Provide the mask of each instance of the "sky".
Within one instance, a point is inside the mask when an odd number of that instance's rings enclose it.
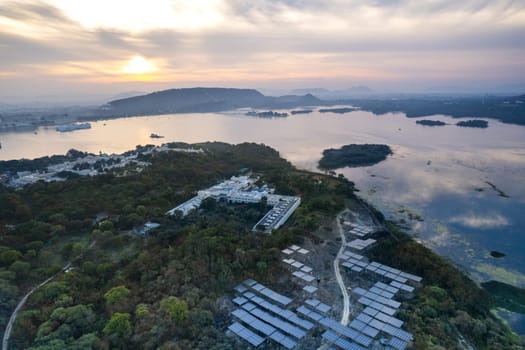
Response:
[[[344,0],[89,0],[0,0],[0,103],[19,97],[30,98],[46,96],[95,96],[131,91],[152,91],[170,88],[205,86],[243,87],[279,90],[320,87],[330,89],[344,89],[363,84],[378,92],[474,91],[479,92],[515,91],[525,87],[525,1],[481,0],[376,0],[366,1]]]

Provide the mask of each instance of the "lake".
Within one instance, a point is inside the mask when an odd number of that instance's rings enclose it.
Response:
[[[401,223],[419,240],[439,253],[449,258],[478,281],[494,279],[525,288],[525,127],[490,120],[488,129],[466,128],[450,125],[435,127],[417,125],[414,118],[406,118],[404,114],[395,113],[378,116],[368,112],[359,111],[343,114],[313,112],[309,114],[269,119],[245,116],[243,110],[224,113],[184,114],[125,118],[93,122],[92,129],[63,133],[56,132],[54,128],[40,128],[34,132],[18,132],[0,133],[0,159],[32,158],[54,154],[64,154],[70,148],[97,153],[121,153],[140,145],[179,141],[186,142],[221,141],[230,143],[249,142],[264,143],[278,150],[282,156],[300,168],[315,170],[323,149],[354,143],[378,143],[390,145],[395,153],[385,161],[373,166],[360,168],[347,168],[336,170],[356,183],[361,195],[384,212],[388,217]],[[427,118],[454,124],[459,120],[444,116],[434,116]],[[505,257],[497,259],[490,256],[492,250],[504,253]],[[151,132],[163,135],[164,139],[150,139]]]

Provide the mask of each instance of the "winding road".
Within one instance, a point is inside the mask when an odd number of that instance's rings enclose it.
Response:
[[[16,319],[17,315],[20,310],[24,305],[31,294],[37,289],[43,286],[55,278],[56,275],[53,275],[41,283],[30,290],[21,300],[18,304],[11,316],[5,330],[4,335],[2,342],[2,350],[8,350],[8,343],[11,331],[14,323]]]
[[[343,296],[343,310],[341,318],[340,323],[345,326],[349,324],[350,308],[350,302],[348,292],[344,284],[344,282],[340,272],[339,262],[340,258],[343,253],[345,249],[346,243],[346,238],[344,234],[344,231],[340,223],[342,216],[348,212],[348,208],[343,211],[336,216],[336,221],[337,225],[341,238],[341,246],[337,255],[333,262],[335,276],[340,289]]]

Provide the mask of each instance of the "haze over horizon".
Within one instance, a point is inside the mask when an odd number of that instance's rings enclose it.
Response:
[[[443,1],[422,2],[405,0],[345,1],[340,0],[310,1],[287,0],[271,1],[258,0],[247,2],[235,0],[177,1],[162,0],[140,1],[106,0],[44,0],[38,1],[0,0],[0,103],[16,98],[36,98],[44,95],[65,97],[110,95],[132,90],[151,91],[180,87],[209,86],[257,88],[271,90],[287,90],[319,87],[331,89],[343,89],[363,84],[378,92],[513,92],[525,88],[525,2],[472,0],[463,2]]]

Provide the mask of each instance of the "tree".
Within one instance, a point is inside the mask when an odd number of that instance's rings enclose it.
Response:
[[[104,298],[107,306],[110,311],[125,311],[127,304],[130,293],[129,289],[122,285],[112,288],[104,294]]]
[[[169,296],[161,301],[161,311],[167,313],[176,324],[180,324],[183,321],[187,319],[189,314],[188,310],[188,306],[186,302],[177,298],[173,296]]]
[[[17,250],[11,249],[10,250],[6,250],[2,252],[0,252],[0,264],[6,266],[10,265],[17,260],[21,258],[22,254]]]
[[[30,265],[29,263],[17,260],[10,266],[9,270],[15,273],[16,273],[16,277],[19,281],[20,280],[24,278],[27,277],[28,274],[30,270]]]
[[[129,320],[131,315],[127,313],[121,313],[117,312],[112,315],[110,320],[107,323],[102,332],[107,335],[117,335],[120,337],[126,337],[131,335],[131,325]]]

